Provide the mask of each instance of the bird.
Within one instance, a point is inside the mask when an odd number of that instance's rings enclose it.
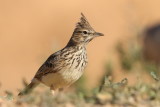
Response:
[[[32,80],[30,84],[23,89],[18,95],[18,96],[22,96],[30,93],[35,87],[41,83],[49,87],[50,87],[51,92],[53,93],[57,90],[59,91],[64,89],[68,87],[75,82],[81,77],[84,72],[84,70],[86,67],[88,63],[88,61],[86,47],[89,42],[95,38],[100,36],[104,36],[104,34],[102,33],[97,32],[92,28],[87,19],[84,15],[85,14],[81,13],[80,21],[76,24],[75,28],[71,37],[69,41],[66,46],[62,49],[50,55],[48,58],[42,65],[38,70]]]

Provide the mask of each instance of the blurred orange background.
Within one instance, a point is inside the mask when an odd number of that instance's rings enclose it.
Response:
[[[131,41],[133,37],[138,32],[146,26],[156,22],[160,21],[160,15],[159,13],[160,9],[160,0],[115,0],[59,0],[49,0],[45,1],[39,0],[0,0],[0,84],[1,82],[0,93],[4,90],[10,90],[15,93],[18,89],[22,88],[22,78],[25,78],[29,82],[32,78],[42,63],[46,60],[49,55],[58,50],[64,47],[67,43],[71,36],[76,23],[80,17],[80,13],[83,12],[95,30],[101,32],[106,36],[98,38],[93,41],[87,46],[89,61],[89,63],[85,73],[86,77],[88,78],[87,83],[89,86],[93,87],[97,84],[99,79],[103,76],[105,71],[104,68],[106,62],[116,60],[115,50],[115,46],[118,41],[121,40],[127,43]],[[118,66],[117,66],[115,61],[114,69],[115,67],[115,76],[117,81],[127,76],[132,84],[136,78],[133,73],[129,74],[123,74]],[[147,81],[148,79],[143,78]]]

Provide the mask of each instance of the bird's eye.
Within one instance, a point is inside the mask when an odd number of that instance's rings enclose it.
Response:
[[[85,34],[89,33],[87,31],[83,31],[84,35]]]

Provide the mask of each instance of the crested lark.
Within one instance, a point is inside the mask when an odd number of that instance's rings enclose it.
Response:
[[[85,16],[81,13],[82,16],[81,17],[80,22],[78,22],[71,37],[71,38],[66,46],[61,50],[56,52],[50,56],[49,57],[39,69],[32,80],[30,84],[22,91],[17,95],[21,95],[20,96],[28,93],[35,87],[39,84],[42,83],[49,87],[50,87],[51,91],[60,90],[66,87],[67,87],[76,81],[81,77],[86,66],[88,62],[87,59],[86,45],[94,38],[99,36],[103,36],[103,34],[101,33],[96,32],[90,25]]]

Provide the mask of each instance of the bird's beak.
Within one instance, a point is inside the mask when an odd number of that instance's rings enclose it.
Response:
[[[94,35],[97,36],[104,36],[104,34],[103,33],[95,32]]]

